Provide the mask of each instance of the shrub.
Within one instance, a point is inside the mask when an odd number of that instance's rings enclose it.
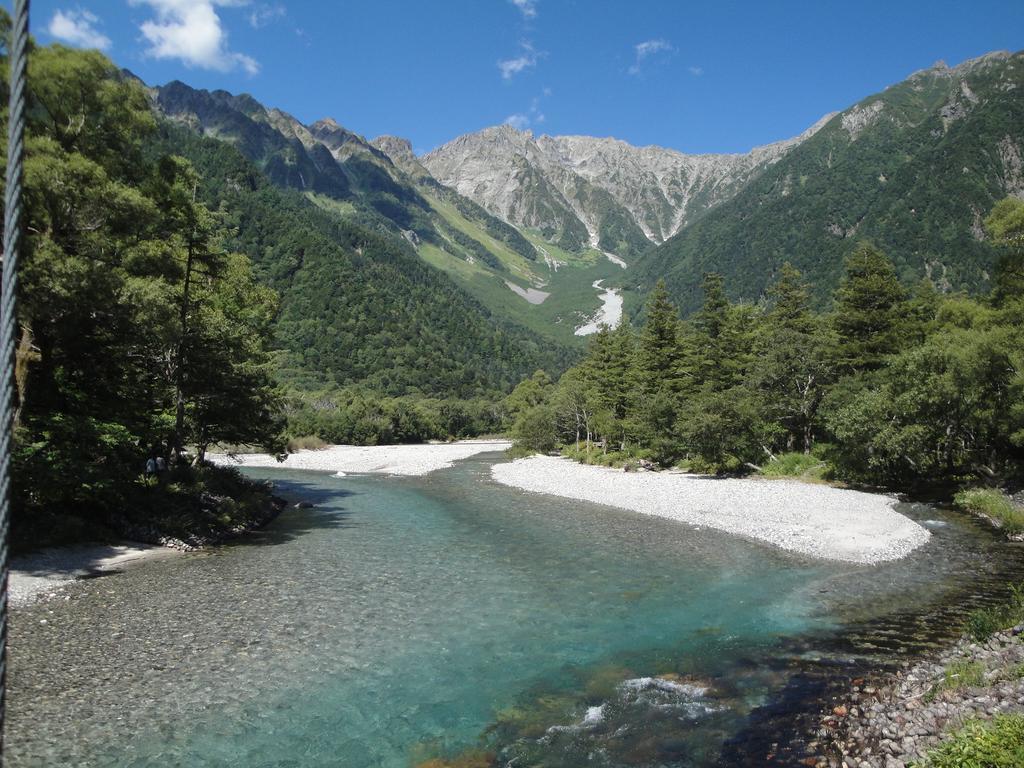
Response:
[[[966,624],[967,631],[976,641],[985,641],[997,632],[1014,626],[1024,620],[1024,584],[1016,586],[1010,585],[1010,598],[1003,604],[988,608],[978,609],[969,614]]]
[[[293,453],[299,450],[320,450],[326,448],[328,443],[316,435],[308,435],[290,438],[288,442],[287,449],[289,453]]]
[[[511,434],[516,444],[524,449],[534,452],[548,453],[558,447],[558,435],[556,427],[556,419],[554,410],[547,405],[538,405],[521,413],[513,426]]]
[[[826,463],[815,456],[796,452],[780,454],[763,466],[760,474],[767,477],[797,477],[805,479],[823,479],[828,468]]]
[[[954,501],[958,507],[974,514],[983,515],[991,519],[1009,534],[1024,532],[1024,510],[1015,505],[1009,496],[998,490],[992,489],[975,488],[962,491],[955,494]]]
[[[975,720],[969,722],[950,739],[931,751],[922,763],[917,764],[917,768],[1018,768],[1024,764],[1024,715],[999,715],[988,724]]]

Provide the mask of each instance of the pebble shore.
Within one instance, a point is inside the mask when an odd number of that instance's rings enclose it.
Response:
[[[935,659],[920,662],[892,676],[876,681],[857,679],[848,695],[838,700],[822,720],[813,748],[819,748],[822,756],[807,763],[820,768],[904,768],[920,760],[949,734],[973,718],[986,720],[999,714],[1024,712],[1024,623],[1010,630],[998,633],[982,644],[965,638]],[[956,671],[966,664],[981,665],[984,680],[979,685],[949,686],[946,672],[953,669],[952,680],[956,682]]]
[[[753,538],[790,551],[819,558],[865,564],[900,559],[926,542],[931,536],[926,529],[894,510],[897,498],[789,480],[724,479],[674,472],[631,472],[582,464],[563,458],[536,456],[492,466],[492,476],[497,482],[524,490],[598,503]]]
[[[506,450],[512,444],[506,440],[467,440],[449,443],[369,446],[355,446],[339,445],[317,450],[302,450],[287,456],[282,462],[268,454],[209,454],[207,459],[216,464],[225,466],[264,467],[307,470],[331,471],[341,474],[383,474],[407,476],[418,476],[449,467],[455,462],[480,453]]]

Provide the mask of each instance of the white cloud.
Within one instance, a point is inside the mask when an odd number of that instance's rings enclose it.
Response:
[[[640,43],[634,46],[635,52],[635,58],[634,62],[628,69],[629,74],[634,75],[640,74],[643,62],[650,57],[660,53],[668,53],[674,51],[673,47],[670,43],[663,39],[652,39]]]
[[[255,29],[261,28],[286,15],[286,10],[284,6],[279,4],[274,5],[262,4],[251,11],[248,17],[249,24]]]
[[[86,9],[64,11],[58,9],[51,19],[47,28],[48,33],[55,38],[75,46],[86,48],[94,48],[105,50],[111,45],[111,40],[97,30],[95,26],[100,19]]]
[[[702,67],[696,66],[691,66],[687,69],[693,76],[698,77],[703,75],[704,71]]]
[[[537,0],[510,0],[511,3],[517,7],[525,19],[530,19],[537,17]]]
[[[251,56],[229,50],[227,35],[223,28],[216,8],[243,5],[245,0],[128,0],[133,5],[143,5],[152,8],[155,17],[140,24],[140,30],[149,44],[146,54],[156,58],[180,59],[188,66],[225,71],[241,68],[251,75],[259,72],[259,64]]]
[[[530,117],[521,113],[517,113],[507,117],[504,122],[506,124],[520,131],[525,130],[530,126],[531,122]]]
[[[535,50],[529,41],[522,41],[520,44],[522,51],[520,56],[509,59],[498,61],[497,65],[501,73],[503,79],[508,80],[525,70],[536,66],[538,60],[543,54]]]
[[[509,116],[503,122],[519,130],[525,130],[535,124],[540,125],[544,123],[546,119],[545,115],[541,110],[541,104],[542,98],[549,96],[551,92],[549,88],[543,88],[543,96],[534,97],[531,101],[530,107],[526,112],[516,113]]]

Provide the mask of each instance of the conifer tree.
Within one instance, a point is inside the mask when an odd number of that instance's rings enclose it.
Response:
[[[677,308],[671,303],[664,280],[659,280],[646,303],[646,319],[638,340],[636,367],[640,375],[641,385],[648,387],[661,383],[667,383],[674,379],[679,358],[679,318]]]
[[[800,331],[807,331],[811,324],[811,315],[809,305],[809,286],[803,279],[802,274],[786,260],[781,268],[778,279],[768,290],[768,295],[773,303],[767,317],[772,325]]]
[[[835,294],[835,306],[833,322],[838,338],[836,350],[839,364],[845,371],[858,372],[874,370],[882,366],[887,356],[899,351],[902,341],[901,334],[906,318],[905,291],[898,279],[892,262],[874,246],[864,242],[846,260],[844,276]]]

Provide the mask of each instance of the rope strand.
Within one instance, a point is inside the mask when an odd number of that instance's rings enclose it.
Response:
[[[6,709],[9,530],[11,495],[11,462],[14,402],[14,353],[17,322],[15,306],[17,286],[17,262],[22,236],[22,188],[24,145],[26,71],[27,64],[29,0],[15,0],[9,55],[10,65],[10,96],[4,217],[2,278],[0,286],[0,379],[0,766],[3,761],[3,731]]]

